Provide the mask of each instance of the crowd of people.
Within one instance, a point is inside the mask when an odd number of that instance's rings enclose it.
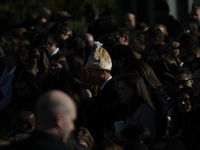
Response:
[[[0,35],[1,40],[0,53],[0,149],[56,149],[82,150],[86,149],[97,150],[200,150],[200,108],[199,104],[200,100],[200,5],[193,3],[191,12],[183,25],[169,15],[169,7],[165,1],[159,1],[154,8],[156,20],[156,25],[151,27],[145,23],[136,21],[137,16],[129,11],[124,15],[123,26],[117,26],[113,24],[110,12],[104,12],[99,15],[98,9],[94,4],[86,5],[84,9],[84,16],[89,25],[86,33],[80,34],[70,29],[69,23],[73,20],[73,16],[65,11],[59,11],[55,18],[55,24],[49,26],[52,11],[47,8],[42,8],[38,13],[38,17],[34,20],[29,19],[21,25],[7,31]],[[121,131],[116,131],[114,125],[115,121],[125,121]]]

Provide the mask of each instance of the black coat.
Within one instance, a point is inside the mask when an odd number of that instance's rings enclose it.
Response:
[[[88,117],[88,130],[90,131],[94,138],[96,143],[98,143],[106,139],[103,138],[104,130],[104,126],[105,124],[109,124],[112,126],[114,125],[113,122],[118,120],[117,115],[119,111],[120,107],[120,101],[118,95],[118,83],[115,78],[110,79],[108,82],[100,93],[95,97],[92,100],[86,108],[86,113]]]
[[[24,141],[13,144],[12,144],[9,146],[2,147],[2,150],[11,150],[15,149],[26,150],[70,150],[54,135],[49,133],[43,132],[36,132],[36,131],[32,133],[31,137],[27,139]]]

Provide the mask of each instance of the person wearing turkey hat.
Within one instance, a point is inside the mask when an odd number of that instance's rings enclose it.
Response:
[[[118,112],[120,108],[120,103],[118,95],[118,82],[113,78],[112,77],[110,72],[112,67],[112,63],[111,58],[107,51],[102,47],[101,46],[97,46],[91,53],[89,57],[86,65],[88,69],[89,73],[88,78],[94,82],[94,84],[99,86],[100,87],[100,91],[96,96],[92,98],[92,94],[89,90],[85,90],[85,92],[88,96],[84,101],[83,103],[87,103],[87,107],[85,107],[86,113],[88,116],[88,126],[87,128],[91,133],[94,137],[96,144],[101,142],[101,141],[105,140],[103,136],[104,132],[104,128],[105,124],[109,124],[113,126],[113,122],[118,120],[117,117]]]

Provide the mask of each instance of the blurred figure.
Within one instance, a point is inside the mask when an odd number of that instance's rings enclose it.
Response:
[[[36,108],[37,126],[31,137],[26,140],[22,142],[10,145],[10,147],[5,147],[5,149],[16,149],[20,148],[22,149],[26,149],[30,148],[30,144],[32,149],[44,149],[42,150],[55,149],[62,150],[67,149],[65,145],[70,137],[70,133],[75,129],[73,120],[74,121],[76,118],[76,108],[74,103],[72,99],[66,94],[60,91],[56,90],[53,90],[43,94],[38,100],[38,102]]]
[[[94,44],[94,38],[90,33],[86,33],[81,36],[82,39],[85,43],[85,56],[87,56],[88,55],[90,51],[92,51]]]
[[[156,17],[157,24],[164,24],[162,25],[166,26],[168,32],[170,37],[174,38],[175,36],[176,31],[180,28],[182,28],[182,26],[178,21],[173,18],[173,16],[170,16],[169,13],[170,10],[168,5],[167,2],[163,1],[159,1],[156,5],[154,9],[155,13],[155,17]]]
[[[90,133],[86,128],[82,127],[81,127],[75,130],[75,136],[79,143],[80,144],[92,150],[94,146],[94,140]]]
[[[196,22],[196,25],[198,29],[199,33],[200,31],[200,8],[199,4],[194,4],[193,3],[191,12],[190,16],[191,22],[192,20],[195,24]]]
[[[136,18],[135,14],[129,12],[125,14],[123,20],[124,18],[124,23],[126,27],[130,30],[130,32],[134,31],[134,29],[136,25]]]

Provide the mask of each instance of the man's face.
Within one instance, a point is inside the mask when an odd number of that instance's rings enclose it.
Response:
[[[176,64],[179,64],[183,61],[180,59],[180,54],[179,49],[175,49],[171,51],[170,56],[171,57],[178,63]]]
[[[192,9],[191,16],[192,20],[195,22],[199,22],[200,20],[200,9]]]
[[[194,77],[193,75],[194,80],[192,85],[193,89],[194,96],[199,99],[200,99],[200,69],[197,69],[194,73]]]
[[[76,130],[75,129],[74,121],[75,121],[77,113],[76,115],[75,105],[74,107],[70,108],[69,112],[67,113],[69,114],[64,114],[63,119],[63,123],[61,129],[61,135],[62,133],[61,137],[63,142],[66,143],[70,137],[72,131]]]
[[[133,29],[134,28],[136,24],[135,20],[135,16],[133,14],[129,13],[125,15],[124,18],[124,22],[127,28],[129,29]]]
[[[183,88],[184,87],[192,87],[193,80],[188,78],[185,73],[181,73],[183,74],[178,74],[174,77],[174,81],[175,89],[177,92],[178,90]]]
[[[149,50],[149,47],[153,46],[154,44],[155,46],[155,38],[152,38],[147,32],[145,35],[145,46],[146,50]]]
[[[88,77],[89,79],[90,80],[94,82],[94,85],[100,85],[101,84],[101,80],[102,70],[100,70],[96,69],[88,68],[89,73]]]

